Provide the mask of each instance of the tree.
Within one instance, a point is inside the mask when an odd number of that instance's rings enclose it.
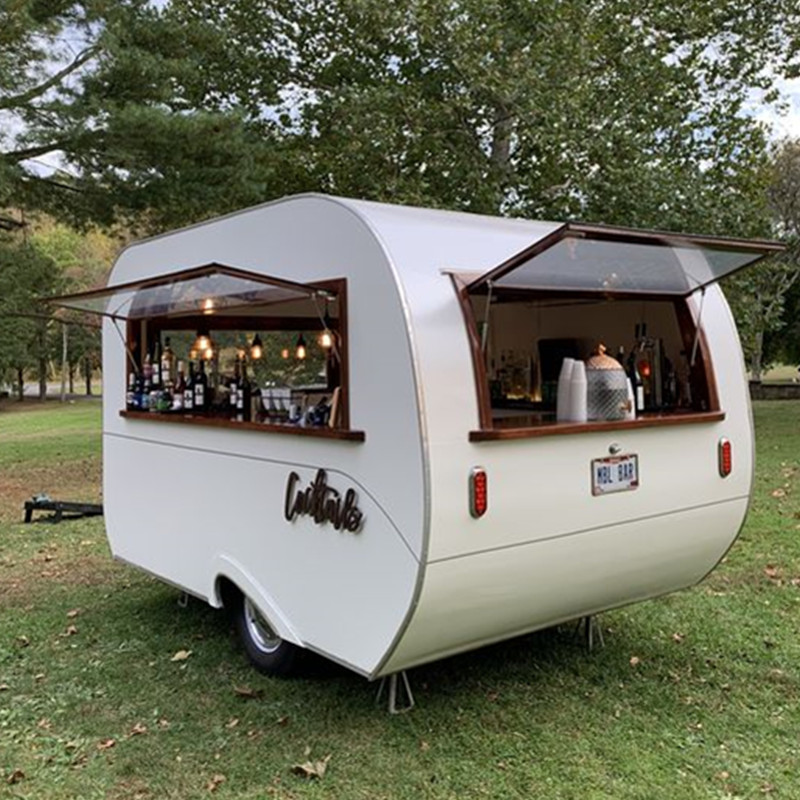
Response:
[[[243,125],[243,116],[216,87],[216,77],[204,67],[206,59],[224,69],[230,44],[214,26],[203,21],[191,24],[176,20],[145,0],[54,2],[50,0],[19,0],[0,6],[0,112],[9,123],[0,134],[0,205],[42,209],[62,218],[106,223],[125,215],[139,215],[151,227],[177,224],[263,199],[278,172],[274,167],[268,125]],[[278,77],[274,68],[261,77],[258,88],[262,99],[277,91]],[[40,159],[59,157],[63,171],[43,178]]]
[[[0,374],[10,376],[16,383],[19,400],[23,399],[25,370],[32,368],[37,369],[40,385],[40,398],[44,399],[46,388],[48,349],[47,336],[49,317],[37,300],[55,292],[57,285],[57,274],[52,261],[39,253],[28,243],[19,243],[5,238],[0,241]]]
[[[772,231],[786,243],[787,249],[784,253],[762,265],[733,277],[727,285],[752,379],[760,381],[763,370],[765,349],[768,345],[774,355],[782,354],[794,361],[797,357],[797,345],[791,334],[797,335],[797,324],[786,318],[786,300],[797,295],[791,293],[800,278],[800,140],[784,140],[773,149],[764,189],[768,204]],[[785,329],[790,335],[781,342],[780,332]]]
[[[569,217],[733,233],[748,220],[736,187],[757,164],[764,149],[763,131],[741,111],[754,90],[774,100],[772,73],[789,75],[798,67],[793,31],[800,29],[800,9],[781,0],[670,3],[665,0],[397,0],[174,0],[162,6],[142,0],[60,2],[19,0],[0,9],[0,108],[19,122],[13,134],[0,148],[0,179],[15,202],[82,219],[107,220],[125,213],[139,214],[150,228],[172,226],[292,192],[315,189],[370,198],[534,217]],[[68,174],[56,178],[61,190],[37,176],[29,159],[59,152]]]

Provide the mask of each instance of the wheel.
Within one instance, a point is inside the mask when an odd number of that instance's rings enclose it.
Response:
[[[255,668],[265,674],[284,676],[291,674],[297,666],[301,652],[299,648],[281,638],[273,629],[248,597],[240,593],[234,610],[234,620],[239,638],[248,658]]]

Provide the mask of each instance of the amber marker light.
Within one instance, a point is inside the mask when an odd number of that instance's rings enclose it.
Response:
[[[732,444],[728,439],[723,438],[719,440],[718,451],[718,463],[720,476],[724,478],[731,474],[732,470]]]
[[[485,514],[488,508],[488,481],[485,469],[481,467],[475,467],[470,471],[469,486],[469,497],[470,513],[473,518],[479,518]]]

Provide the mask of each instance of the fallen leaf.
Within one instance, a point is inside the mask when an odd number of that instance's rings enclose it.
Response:
[[[725,781],[727,781],[730,777],[730,773],[724,770],[718,773],[717,773],[715,777],[720,780]]]
[[[260,690],[254,690],[247,686],[234,686],[233,690],[236,695],[248,699],[258,699],[263,696],[263,692]]]
[[[772,565],[767,565],[764,569],[764,573],[766,577],[772,580],[776,579],[780,577],[780,572],[778,568]]]
[[[18,783],[26,777],[24,772],[20,769],[14,769],[6,780],[9,785],[14,785]]]
[[[430,745],[427,741],[423,740],[420,743],[420,749],[422,752],[426,752],[430,749]]]
[[[17,636],[16,642],[19,647],[25,647],[29,646],[30,642],[29,638],[25,635]]]
[[[632,656],[629,661],[629,664],[633,667],[637,667],[640,663],[640,658],[636,656]]]
[[[499,693],[495,691],[491,691],[487,695],[490,702],[494,702],[498,700],[499,697]]]
[[[227,723],[226,724],[226,728],[228,729],[232,729],[236,727],[239,723],[241,721],[237,718],[233,718]]]
[[[677,643],[681,643],[684,639],[684,635],[681,634],[677,632],[672,635],[672,640],[676,642]]]
[[[1,684],[0,685],[0,691],[8,691],[10,688],[9,684],[3,683]]]
[[[192,654],[192,650],[179,650],[170,658],[171,662],[181,662],[187,660]]]
[[[291,771],[294,774],[309,779],[321,779],[324,775],[331,757],[330,753],[321,760],[313,761],[308,761],[301,764],[296,764],[292,766]]]
[[[77,617],[80,613],[80,609],[71,609],[73,610],[69,610],[66,614],[67,618],[73,619]]]
[[[74,635],[78,633],[78,627],[73,624],[72,624],[67,627],[65,631],[65,635],[68,636]]]
[[[220,785],[226,781],[226,777],[221,774],[215,774],[210,780],[207,785],[207,790],[210,792],[214,792]]]
[[[146,734],[149,730],[145,724],[137,722],[132,728],[128,736],[133,736]]]
[[[108,738],[100,741],[97,746],[97,750],[107,750],[113,748],[116,744],[116,740],[112,738]]]
[[[37,722],[37,727],[44,730],[50,730],[52,726],[51,721],[47,718],[42,718]]]
[[[760,791],[764,794],[769,794],[775,791],[776,787],[772,784],[768,782],[766,782],[760,787]]]
[[[286,727],[289,724],[290,718],[287,714],[283,716],[279,717],[276,721],[277,724],[282,727]]]
[[[167,729],[169,728],[171,723],[166,719],[164,718],[160,718],[157,722],[159,728],[163,729]]]
[[[43,681],[46,677],[47,676],[43,673],[39,673],[34,676],[34,681],[38,683]]]
[[[770,495],[774,498],[780,498],[785,497],[786,493],[784,489],[778,488],[780,489],[773,490]]]

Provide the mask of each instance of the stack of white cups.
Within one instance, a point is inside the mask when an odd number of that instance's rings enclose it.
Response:
[[[562,366],[558,381],[556,417],[559,422],[569,421],[576,422],[585,422],[587,418],[587,383],[585,367],[583,361],[566,358],[562,361]]]

